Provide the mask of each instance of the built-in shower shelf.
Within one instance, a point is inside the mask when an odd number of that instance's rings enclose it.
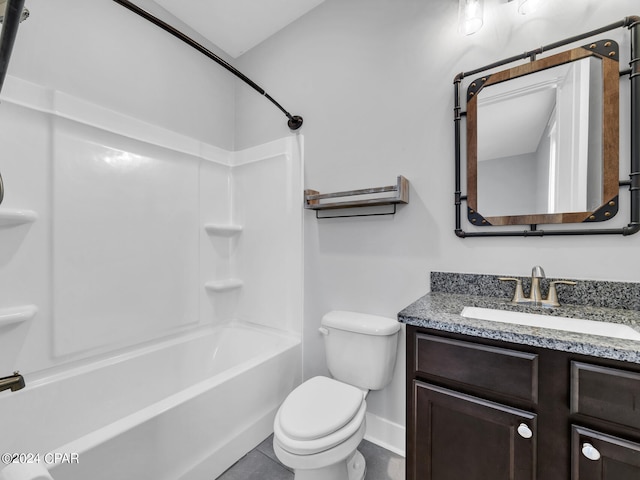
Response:
[[[382,187],[378,187],[322,194],[314,190],[305,190],[305,208],[318,211],[364,207],[371,207],[383,205],[393,205],[395,214],[395,204],[409,204],[409,182],[404,176],[398,176],[396,185]],[[354,196],[359,198],[352,200],[336,200]],[[328,199],[331,201],[323,202]]]
[[[0,327],[12,325],[24,322],[31,319],[36,315],[38,308],[33,305],[26,305],[28,306],[12,307],[13,308],[0,309]]]
[[[218,292],[223,292],[238,289],[243,287],[244,283],[241,279],[226,279],[226,280],[206,282],[205,287],[208,291]]]
[[[240,233],[243,229],[243,225],[231,224],[206,224],[204,227],[207,232],[211,235],[226,236],[231,236]]]
[[[0,228],[5,227],[17,226],[22,224],[35,222],[38,216],[36,212],[29,210],[5,209],[0,209]]]

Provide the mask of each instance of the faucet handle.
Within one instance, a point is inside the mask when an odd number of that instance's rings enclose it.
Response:
[[[522,280],[517,278],[509,277],[499,277],[498,279],[501,281],[512,281],[516,282],[516,286],[513,297],[511,301],[513,303],[522,303],[525,299],[522,286]]]
[[[558,280],[550,282],[548,295],[547,299],[544,303],[546,306],[559,307],[560,305],[559,301],[558,301],[556,285],[557,284],[575,285],[578,283],[574,281],[568,281]]]

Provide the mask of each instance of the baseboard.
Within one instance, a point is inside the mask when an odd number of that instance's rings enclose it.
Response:
[[[367,412],[366,417],[367,426],[366,429],[365,439],[394,453],[404,457],[405,455],[405,434],[406,430],[404,426],[391,422],[383,418]]]

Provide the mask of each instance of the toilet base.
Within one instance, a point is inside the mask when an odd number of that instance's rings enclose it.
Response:
[[[352,456],[347,460],[325,467],[317,469],[296,469],[294,472],[294,480],[364,480],[366,472],[366,463],[362,454],[356,450]]]
[[[347,462],[348,474],[349,475],[348,480],[364,480],[366,472],[366,462],[362,454],[357,450],[356,451],[349,461]]]

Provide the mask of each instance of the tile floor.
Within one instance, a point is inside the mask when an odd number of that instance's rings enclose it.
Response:
[[[220,476],[217,480],[293,480],[294,474],[277,460],[272,445],[272,436],[270,436]],[[405,459],[393,453],[370,442],[363,440],[359,448],[366,460],[367,468],[365,480],[405,480]]]

